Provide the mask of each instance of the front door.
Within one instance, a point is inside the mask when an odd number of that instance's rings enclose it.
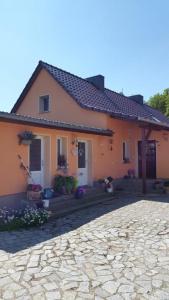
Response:
[[[31,175],[31,179],[30,177],[29,183],[39,184],[43,186],[44,177],[43,174],[43,139],[42,137],[38,137],[33,140],[32,139],[32,144],[30,145],[29,152],[29,168]]]
[[[146,150],[146,177],[150,179],[155,179],[156,177],[156,142],[153,140],[149,140],[151,141],[147,141]],[[141,155],[142,151],[141,147],[142,143],[140,140],[138,143],[138,158],[139,176],[141,179],[142,175],[142,157]]]
[[[80,186],[87,185],[88,183],[88,145],[86,141],[78,141],[78,185]]]

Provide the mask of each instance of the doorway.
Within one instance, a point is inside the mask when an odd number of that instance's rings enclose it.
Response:
[[[31,174],[31,178],[29,183],[40,184],[42,187],[44,183],[44,169],[43,165],[44,159],[44,142],[43,137],[39,137],[39,136],[32,140],[32,142],[29,148],[29,169]]]
[[[146,177],[149,179],[155,179],[156,177],[156,141],[154,140],[149,140],[151,141],[147,141],[146,146]],[[139,141],[138,144],[138,164],[139,178],[142,178],[142,141]]]
[[[79,140],[78,143],[78,185],[81,186],[88,185],[88,157],[89,151],[88,146],[88,142],[83,140]]]

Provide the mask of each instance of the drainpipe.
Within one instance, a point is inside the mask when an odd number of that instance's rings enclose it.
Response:
[[[146,128],[144,127],[142,127],[142,145],[141,149],[142,163],[142,190],[143,194],[146,194],[147,190],[146,177],[146,141],[147,143],[146,134]]]

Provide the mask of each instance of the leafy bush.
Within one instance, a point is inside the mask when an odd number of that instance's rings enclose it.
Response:
[[[63,188],[65,185],[65,183],[64,176],[60,175],[57,175],[54,179],[54,191],[59,193],[62,194],[63,192]]]
[[[67,176],[57,175],[54,180],[54,188],[55,192],[59,192],[57,193],[62,194],[68,193],[67,194],[73,193],[76,190],[78,183],[77,179],[75,177],[71,176]]]
[[[26,228],[34,226],[38,226],[44,224],[48,219],[48,212],[44,209],[37,209],[30,207],[26,207],[28,208],[18,210],[14,210],[0,209],[0,231],[7,230],[12,230],[22,228]]]

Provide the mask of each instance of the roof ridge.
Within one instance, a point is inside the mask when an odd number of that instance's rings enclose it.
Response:
[[[116,107],[119,111],[120,109],[117,104],[113,103],[111,99],[108,97],[109,96],[105,94],[104,91],[106,89],[105,87],[103,91],[99,89],[93,84],[86,79],[74,74],[64,70],[55,66],[40,60],[39,63],[42,67],[45,67],[45,64],[53,68],[58,69],[58,70],[63,72],[67,74],[75,77],[76,78],[80,79],[93,87],[107,99],[110,103],[111,105],[112,103],[115,107],[115,109]],[[58,79],[57,79],[60,83],[61,84],[60,80]]]
[[[131,96],[127,96],[123,94],[119,93],[108,88],[104,88],[107,90],[121,96],[121,97],[126,98],[129,100],[130,100],[134,101],[129,97]],[[139,104],[139,103],[135,101],[135,103],[136,103],[142,106],[142,104]],[[143,104],[144,106],[144,103]]]
[[[45,64],[53,68],[55,68],[70,75],[82,80],[88,83],[93,85],[91,82],[87,81],[87,79],[81,77],[65,70],[63,69],[48,63],[41,60],[38,62],[43,65],[42,66],[44,66],[44,64]]]
[[[87,79],[74,74],[61,68],[60,68],[48,63],[41,60],[38,62],[43,65],[45,64],[52,67],[53,68],[55,68],[61,71],[73,76],[86,82],[90,84],[105,95],[104,92],[104,91],[100,90],[95,87],[95,85],[88,81]],[[112,90],[106,87],[103,89],[106,90],[105,89],[115,93],[126,98],[130,98],[126,96]],[[111,99],[106,95],[109,99],[110,101]],[[95,76],[97,76],[96,74]]]

